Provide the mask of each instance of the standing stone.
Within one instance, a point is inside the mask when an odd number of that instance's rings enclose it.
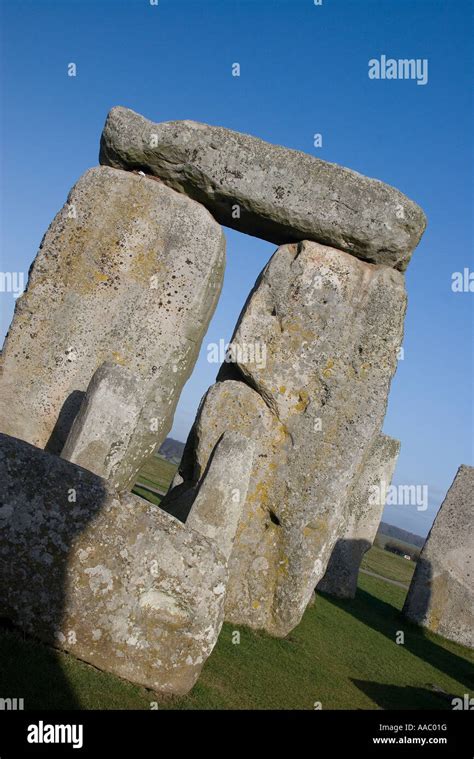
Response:
[[[451,486],[439,510],[419,558],[405,602],[403,612],[408,619],[462,645],[474,648],[474,467],[461,465]]]
[[[335,542],[340,534],[347,498],[367,453],[378,435],[384,417],[390,381],[396,367],[397,353],[402,337],[405,308],[404,276],[392,268],[365,263],[346,253],[311,242],[279,247],[259,278],[238,321],[229,357],[235,359],[222,365],[217,381],[204,398],[184,452],[180,475],[184,480],[162,502],[163,508],[185,520],[189,496],[205,470],[217,440],[227,430],[234,429],[255,440],[255,457],[248,493],[230,562],[230,575],[225,614],[230,622],[265,629],[276,636],[284,636],[298,623],[325,568]]]
[[[312,240],[341,249],[367,261],[388,265],[404,271],[426,225],[426,218],[418,206],[393,187],[350,170],[303,153],[267,143],[260,139],[219,127],[188,121],[154,123],[127,108],[115,107],[108,114],[101,140],[100,163],[120,168],[141,170],[158,177],[175,190],[185,193],[206,206],[220,223],[279,245],[304,240]]]
[[[360,474],[350,495],[348,501],[342,536],[336,542],[324,576],[317,587],[319,591],[341,598],[354,598],[356,594],[359,569],[364,555],[372,545],[377,533],[385,503],[386,494],[394,472],[400,449],[400,442],[381,433],[369,451]]]
[[[143,460],[163,441],[170,427],[181,389],[191,373],[221,290],[225,257],[225,241],[222,230],[202,206],[153,179],[107,167],[89,169],[70,192],[67,202],[47,231],[31,269],[27,290],[17,302],[14,318],[3,351],[3,372],[0,382],[0,430],[60,455],[87,386],[97,368],[108,360],[134,372],[143,386],[143,407],[136,429],[127,447],[128,461],[123,462],[123,482],[130,485]]]
[[[74,421],[61,455],[64,458],[110,481],[115,487],[121,487],[121,464],[128,461],[127,451],[139,421],[144,402],[143,393],[144,385],[140,378],[125,367],[105,361],[95,372],[89,384],[78,413]]]
[[[0,435],[0,616],[9,618],[21,629],[102,669],[165,694],[186,694],[194,684],[218,637],[224,616],[224,599],[228,575],[227,562],[246,492],[252,463],[253,443],[234,433],[227,433],[218,444],[189,521],[186,526],[147,501],[128,493],[117,494],[107,481],[78,466],[9,436]],[[219,486],[224,469],[228,474],[226,487]]]

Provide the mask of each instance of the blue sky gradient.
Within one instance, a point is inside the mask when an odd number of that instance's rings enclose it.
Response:
[[[236,129],[346,166],[396,186],[421,205],[428,216],[428,228],[407,272],[409,303],[405,329],[404,355],[393,382],[384,431],[403,442],[394,483],[429,485],[429,508],[422,513],[413,506],[386,507],[384,520],[425,535],[460,463],[473,464],[472,405],[473,353],[472,293],[451,291],[452,272],[474,269],[472,222],[472,3],[461,0],[326,0],[319,7],[311,0],[160,0],[155,7],[147,0],[2,1],[1,137],[4,148],[1,176],[1,271],[27,271],[45,231],[80,174],[98,162],[99,137],[109,108],[124,104],[154,120],[192,119]],[[182,395],[172,435],[184,441],[200,398],[214,379],[218,367],[206,361],[208,343],[229,339],[246,295],[275,246],[227,229],[228,262],[223,293],[195,370]],[[369,80],[368,60],[381,57],[428,59],[429,82],[423,87],[412,80]],[[2,336],[8,328],[15,304],[11,293],[0,293]],[[322,132],[323,148],[314,148],[313,134]],[[241,63],[241,77],[232,77],[232,63]],[[74,61],[78,76],[69,78],[66,67]]]

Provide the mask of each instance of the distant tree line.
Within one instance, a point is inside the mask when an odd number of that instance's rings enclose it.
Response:
[[[384,543],[384,549],[397,555],[404,557],[409,556],[411,560],[416,561],[418,560],[420,553],[420,549],[413,546],[410,546],[397,543],[392,540],[390,540]]]

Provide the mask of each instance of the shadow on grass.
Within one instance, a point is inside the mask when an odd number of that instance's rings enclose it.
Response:
[[[417,710],[432,709],[436,710],[443,709],[452,709],[451,701],[454,696],[447,694],[441,694],[426,688],[410,686],[402,686],[352,679],[355,686],[374,702],[383,709]]]
[[[427,636],[422,628],[408,621],[396,607],[359,588],[355,598],[351,600],[341,600],[322,593],[326,600],[386,637],[396,644],[396,632],[402,630],[405,634],[404,648],[411,653],[430,665],[464,684],[470,691],[474,686],[474,671],[467,660],[440,645]]]
[[[23,698],[25,710],[40,709],[62,709],[75,710],[81,707],[60,662],[58,652],[27,636],[4,621],[0,619],[0,696],[4,698]]]

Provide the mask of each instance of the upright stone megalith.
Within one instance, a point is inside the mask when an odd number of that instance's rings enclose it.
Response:
[[[187,526],[147,501],[129,493],[117,493],[107,481],[74,464],[8,436],[0,434],[0,616],[10,618],[19,628],[100,668],[165,694],[185,694],[194,684],[218,637],[224,617],[224,599],[228,574],[228,559],[246,491],[253,460],[253,442],[229,431],[219,442]],[[229,474],[225,486],[215,486],[223,469]]]
[[[365,260],[405,269],[426,225],[425,215],[418,206],[395,188],[346,168],[316,158],[302,152],[274,145],[257,138],[227,129],[190,121],[154,123],[127,108],[115,107],[108,114],[101,140],[100,163],[118,168],[137,169],[158,177],[171,187],[203,203],[222,224],[277,244],[311,240],[349,252]]]
[[[66,203],[50,225],[30,272],[27,290],[17,303],[14,318],[5,342],[0,387],[0,431],[60,454],[88,384],[97,368],[107,361],[123,366],[136,374],[143,386],[143,408],[123,466],[124,484],[130,483],[143,461],[167,435],[182,387],[190,375],[221,290],[225,257],[225,241],[222,230],[204,207],[154,179],[107,167],[96,167],[86,172],[72,189]]]
[[[349,496],[346,506],[341,535],[337,540],[328,563],[324,576],[318,585],[318,590],[340,598],[355,598],[360,565],[364,555],[372,545],[378,529],[385,503],[386,493],[391,481],[398,457],[400,446],[400,442],[381,433],[376,438],[374,443],[367,453],[362,469]]]
[[[95,372],[89,384],[78,413],[73,423],[61,455],[64,458],[83,467],[108,480],[119,490],[123,479],[122,474],[123,463],[128,470],[128,447],[133,440],[145,402],[143,381],[129,369],[121,365],[105,362]]]
[[[217,381],[203,400],[186,447],[180,472],[183,481],[161,504],[184,519],[186,500],[205,470],[217,440],[227,430],[235,429],[255,440],[255,458],[248,493],[230,562],[230,577],[226,602],[226,619],[285,636],[299,621],[314,589],[324,573],[332,548],[340,534],[346,500],[368,452],[380,431],[385,412],[390,381],[396,367],[397,354],[402,338],[405,303],[404,275],[394,269],[361,261],[350,254],[312,242],[280,246],[258,279],[239,320],[231,343],[241,347],[236,360],[223,364]],[[256,354],[266,356],[266,362],[250,360]],[[266,350],[255,351],[257,344]]]
[[[419,558],[402,612],[409,620],[443,636],[474,649],[474,467],[461,465],[451,486],[439,510]]]

